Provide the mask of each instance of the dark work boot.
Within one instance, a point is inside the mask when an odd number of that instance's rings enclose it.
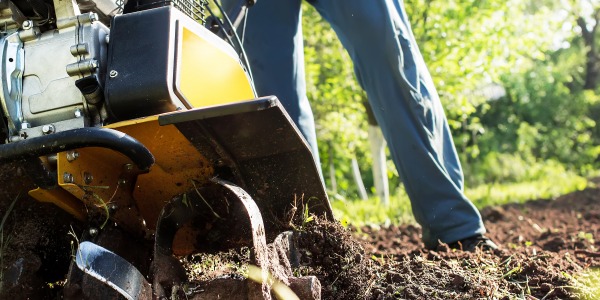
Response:
[[[463,251],[473,252],[477,249],[481,249],[483,251],[490,251],[497,250],[498,246],[490,239],[485,236],[481,235],[477,235],[475,236],[469,237],[458,241],[447,244],[450,249],[462,250]]]

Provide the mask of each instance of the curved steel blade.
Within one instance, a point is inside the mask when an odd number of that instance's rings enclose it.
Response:
[[[266,242],[265,230],[261,213],[256,203],[249,194],[240,187],[221,179],[215,178],[212,181],[224,187],[230,191],[242,202],[248,213],[248,217],[250,218],[255,256],[255,263],[261,268],[262,276],[262,291],[264,299],[271,299],[270,290],[270,283],[268,282],[269,274],[269,261],[268,250]]]
[[[82,271],[114,289],[126,298],[130,300],[147,299],[151,299],[152,293],[152,288],[141,273],[130,263],[116,254],[106,249],[91,242],[81,242],[78,248],[76,255],[76,264]]]

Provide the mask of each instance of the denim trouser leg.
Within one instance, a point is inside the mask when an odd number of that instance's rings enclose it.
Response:
[[[485,232],[479,213],[463,192],[463,175],[444,112],[429,73],[416,44],[401,0],[312,0],[311,3],[332,26],[353,60],[356,74],[360,84],[366,91],[373,111],[388,143],[393,160],[404,181],[416,219],[423,229],[423,240],[427,247],[436,246],[437,240],[451,242]],[[250,11],[245,43],[259,94],[274,94],[278,96],[311,145],[316,150],[311,112],[306,99],[300,21],[300,0],[261,0]]]
[[[263,1],[259,0],[256,5],[249,9],[244,40],[244,46],[249,59],[256,89],[259,96],[276,95],[307,141],[311,149],[319,170],[320,168],[313,114],[306,95],[303,43],[301,23],[300,0]],[[224,6],[232,5],[230,1],[224,0]]]

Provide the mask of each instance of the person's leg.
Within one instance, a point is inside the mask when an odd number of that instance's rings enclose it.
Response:
[[[436,247],[438,239],[447,243],[484,233],[485,229],[478,211],[463,193],[463,180],[461,168],[443,109],[426,66],[416,44],[402,4],[399,0],[314,0],[310,2],[332,26],[353,60],[359,82],[366,91],[374,113],[387,141],[395,164],[403,179],[416,219],[423,228],[423,240],[427,247]]]
[[[259,0],[248,12],[243,45],[248,56],[258,96],[276,95],[309,144],[319,170],[320,166],[313,114],[306,95],[303,43],[301,21],[301,0]],[[229,6],[232,2],[224,1],[225,6]]]

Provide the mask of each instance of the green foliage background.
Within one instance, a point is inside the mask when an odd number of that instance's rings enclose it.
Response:
[[[600,167],[600,130],[596,124],[600,117],[599,82],[591,88],[585,84],[589,69],[587,63],[593,55],[600,42],[596,28],[600,14],[600,0],[529,1],[517,0],[406,0],[405,4],[417,41],[427,63],[443,103],[465,171],[467,186],[495,183],[523,182],[543,179],[556,173],[586,176]],[[367,136],[366,96],[355,80],[351,61],[329,26],[308,3],[304,3],[303,21],[308,92],[316,117],[319,145],[325,175],[334,170],[338,198],[356,198],[356,191],[351,172],[351,159],[357,157],[366,186],[372,186],[371,164]],[[388,162],[391,188],[402,186],[392,163]],[[587,29],[593,38],[591,45],[582,37]],[[331,179],[326,175],[326,184],[331,187]],[[584,21],[585,31],[577,20]]]

